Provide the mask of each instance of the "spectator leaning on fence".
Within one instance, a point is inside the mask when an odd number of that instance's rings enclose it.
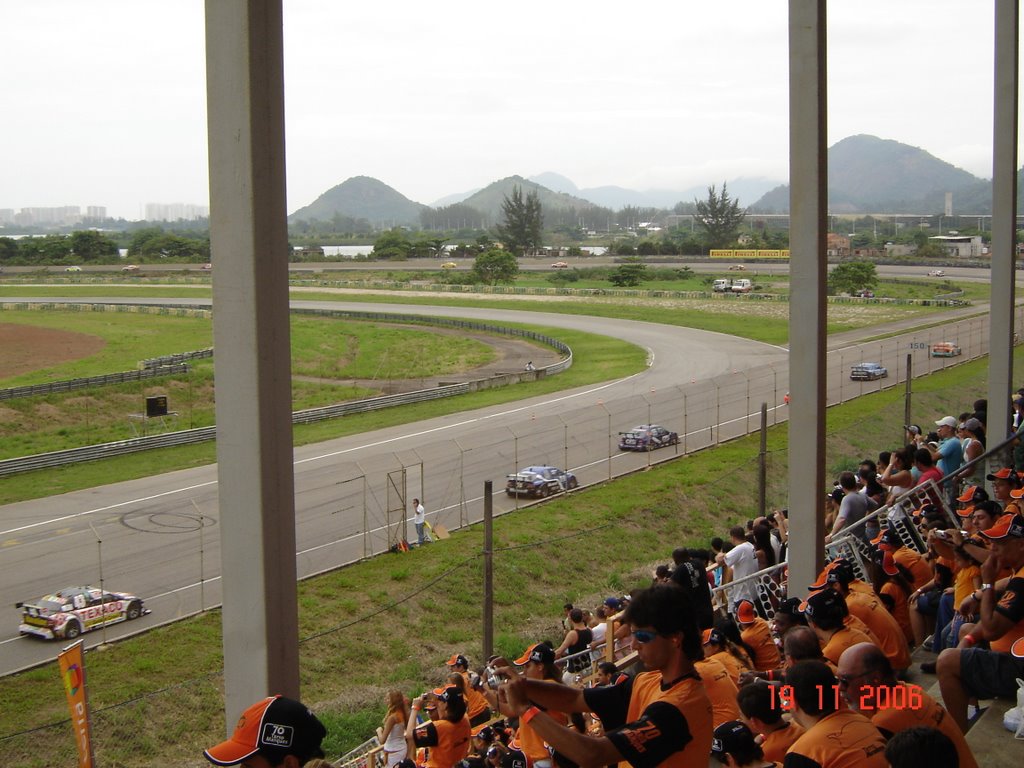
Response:
[[[635,592],[623,618],[632,626],[638,656],[648,671],[613,686],[579,689],[556,683],[528,680],[515,676],[501,688],[502,712],[529,722],[553,747],[583,768],[609,765],[623,760],[638,768],[694,766],[706,763],[712,741],[712,706],[692,663],[701,656],[699,632],[686,594],[674,585],[657,585]],[[606,726],[606,735],[594,737],[563,727],[535,705],[573,712],[595,712]]]
[[[575,608],[570,611],[569,617],[571,625],[564,638],[562,643],[554,652],[555,660],[569,655],[562,678],[566,684],[572,684],[576,675],[591,667],[591,660],[586,652],[593,639],[593,633],[584,621],[582,610]]]

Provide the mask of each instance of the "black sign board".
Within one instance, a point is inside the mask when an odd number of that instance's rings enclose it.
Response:
[[[146,396],[146,417],[148,418],[164,416],[168,415],[168,407],[167,396]]]

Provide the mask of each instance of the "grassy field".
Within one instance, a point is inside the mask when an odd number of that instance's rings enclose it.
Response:
[[[494,360],[494,349],[480,340],[430,330],[298,315],[293,315],[291,326],[292,348],[292,410],[297,410],[379,395],[390,381],[459,374]],[[192,360],[188,373],[135,382],[93,387],[76,391],[5,400],[0,408],[0,459],[131,438],[137,425],[128,415],[142,411],[145,396],[167,395],[172,409],[181,414],[171,426],[182,429],[214,425],[213,359]],[[0,380],[0,387],[11,387],[132,370],[145,358],[212,347],[212,331],[210,319],[120,313],[0,311],[0,323],[59,329],[75,328],[75,332],[104,340],[101,350],[91,355]],[[379,382],[378,386],[356,383],[355,379]]]
[[[754,515],[758,438],[753,436],[655,467],[651,470],[505,516],[496,521],[495,618],[497,651],[515,654],[537,639],[559,640],[560,605],[566,601],[593,608],[605,595],[626,592],[648,582],[653,565],[667,560],[673,546],[706,546],[709,538]],[[481,529],[456,532],[450,540],[406,554],[382,556],[299,584],[302,693],[328,724],[330,755],[337,755],[369,736],[383,711],[384,692],[393,687],[413,694],[441,680],[444,660],[456,650],[479,662],[482,588]],[[142,700],[103,715],[97,733],[107,764],[138,765],[195,759],[198,747],[221,737],[224,723],[215,698],[221,668],[219,613],[215,611],[88,655],[92,706],[102,708],[142,695]],[[828,410],[829,472],[836,472],[898,444],[903,415],[902,391],[891,390]],[[0,736],[65,719],[67,712],[53,666],[0,680]],[[960,366],[914,383],[914,413],[921,422],[936,414],[961,411],[975,397],[984,396],[985,360]],[[769,504],[785,505],[786,428],[771,428],[768,439]],[[143,731],[142,747],[127,751],[111,733],[124,728]],[[185,734],[177,744],[150,744],[145,735],[166,728]],[[22,748],[20,738],[6,742],[13,765]]]

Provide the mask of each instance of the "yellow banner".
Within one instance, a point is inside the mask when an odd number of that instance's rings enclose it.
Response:
[[[710,258],[715,259],[726,259],[740,261],[754,259],[789,259],[790,255],[789,249],[783,249],[779,250],[773,249],[769,250],[761,249],[756,250],[750,249],[714,249],[709,252]]]
[[[71,716],[78,753],[78,768],[94,768],[89,717],[83,652],[83,641],[79,641],[66,648],[57,656]]]

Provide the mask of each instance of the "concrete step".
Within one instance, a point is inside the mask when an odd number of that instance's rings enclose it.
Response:
[[[979,765],[983,768],[1020,768],[1024,763],[1024,740],[1015,739],[1012,733],[1002,726],[1003,717],[1007,710],[1017,705],[1015,700],[992,700],[978,702],[984,711],[974,722],[966,735],[966,740]],[[920,686],[935,700],[942,702],[937,675],[920,672],[920,663],[936,660],[936,655],[919,648],[912,653],[913,665],[907,676],[907,681]]]

